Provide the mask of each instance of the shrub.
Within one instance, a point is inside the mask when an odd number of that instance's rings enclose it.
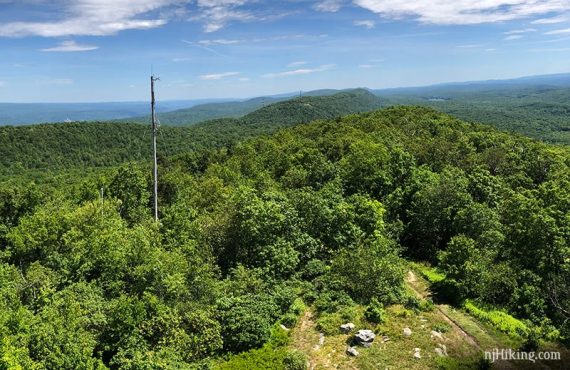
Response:
[[[358,313],[358,310],[356,306],[343,306],[339,311],[340,316],[343,321],[348,322],[355,321],[357,317]]]
[[[432,291],[437,299],[439,301],[443,302],[448,303],[455,306],[460,306],[463,299],[463,297],[460,291],[460,286],[455,280],[451,279],[446,279],[432,285]]]
[[[446,333],[450,331],[451,330],[451,326],[449,324],[441,322],[442,323],[438,323],[433,326],[433,330],[442,333]]]
[[[325,290],[319,294],[317,299],[315,300],[314,305],[318,312],[334,312],[338,311],[341,307],[346,306],[350,306],[354,305],[354,302],[349,295],[345,292],[341,290],[337,291]]]
[[[316,328],[321,332],[326,335],[334,335],[339,333],[340,325],[344,324],[344,321],[338,313],[323,313],[318,319],[316,323]]]
[[[288,328],[291,328],[295,326],[298,320],[298,316],[292,313],[287,313],[280,319],[281,324]]]
[[[301,299],[297,298],[298,299],[295,299],[289,310],[290,310],[290,312],[298,316],[299,315],[301,315],[306,309],[306,307],[304,303]]]
[[[377,297],[385,304],[396,302],[403,291],[403,276],[404,272],[402,262],[397,253],[397,248],[394,243],[379,235],[375,235],[373,238],[354,248],[343,248],[333,262],[331,268],[331,274],[333,279],[356,300],[362,302],[369,302],[372,297]]]
[[[370,322],[378,324],[384,323],[385,319],[385,312],[383,307],[376,298],[373,298],[370,304],[368,305],[364,314],[365,319]]]
[[[273,295],[273,300],[277,305],[282,313],[287,311],[291,306],[296,298],[295,290],[291,287],[286,285],[277,285],[274,289]]]
[[[227,298],[223,299],[218,302],[219,312],[219,319],[222,326],[222,332],[224,340],[224,349],[233,352],[239,352],[259,347],[269,339],[271,326],[274,321],[277,317],[278,311],[277,305],[265,296],[255,295],[257,296],[247,296],[235,298]]]
[[[291,351],[286,354],[283,360],[284,370],[305,370],[307,366],[306,364],[307,362],[306,356],[304,354],[297,351]]]
[[[313,260],[308,261],[304,267],[302,271],[302,275],[303,279],[308,280],[312,280],[315,278],[325,274],[328,270],[328,268],[324,262],[320,260],[316,259],[311,259]]]
[[[284,359],[287,352],[283,349],[275,350],[267,346],[260,349],[255,349],[236,355],[230,357],[228,361],[217,365],[214,369],[217,370],[283,370],[284,366]]]

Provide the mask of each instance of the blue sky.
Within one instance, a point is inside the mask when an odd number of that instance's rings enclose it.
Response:
[[[148,80],[151,69],[162,79],[157,87],[160,99],[185,99],[245,97],[312,89],[360,87],[379,88],[422,85],[444,82],[517,77],[527,75],[570,72],[570,0],[284,0],[0,0],[0,102],[70,102],[147,100]]]

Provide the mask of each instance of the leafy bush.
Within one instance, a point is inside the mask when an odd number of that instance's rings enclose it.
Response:
[[[319,312],[336,312],[341,308],[347,306],[351,306],[355,303],[348,294],[342,290],[334,291],[329,290],[325,290],[319,294],[317,298],[314,303],[315,309]]]
[[[285,357],[287,353],[285,349],[276,350],[270,347],[264,347],[260,349],[255,349],[230,357],[228,361],[214,366],[214,370],[283,370],[284,366]]]
[[[316,322],[316,329],[326,335],[334,335],[338,334],[340,329],[339,330],[340,326],[346,322],[342,318],[339,313],[324,313],[319,316]]]
[[[289,309],[291,313],[292,313],[298,316],[299,315],[301,315],[306,309],[306,307],[304,303],[300,298],[296,298]]]
[[[373,323],[380,324],[385,322],[385,311],[382,304],[380,304],[376,298],[372,298],[371,303],[367,306],[365,311],[364,316],[366,320]]]
[[[286,354],[283,362],[285,370],[305,370],[307,367],[307,360],[305,355],[297,351],[291,351]]]
[[[235,298],[224,298],[220,300],[218,304],[219,310],[219,319],[222,326],[222,332],[224,340],[224,349],[235,353],[261,347],[270,337],[270,332],[272,324],[277,317],[279,310],[276,304],[267,296],[261,296],[246,296]]]
[[[323,275],[328,271],[328,266],[322,261],[317,259],[313,259],[308,261],[301,272],[303,279],[309,280],[313,280],[313,279]]]
[[[333,262],[331,268],[331,275],[356,301],[368,302],[375,296],[384,303],[392,303],[397,301],[403,290],[403,267],[402,262],[398,255],[396,246],[386,239],[378,235],[354,248],[343,248]]]
[[[298,320],[298,316],[293,313],[287,313],[280,319],[281,324],[288,328],[291,328],[295,326]]]

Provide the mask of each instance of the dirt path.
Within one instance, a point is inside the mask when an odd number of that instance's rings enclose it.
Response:
[[[436,309],[442,316],[444,320],[458,332],[459,332],[466,342],[478,349],[479,351],[483,351],[476,339],[467,332],[442,309],[442,305],[435,305]],[[407,274],[406,279],[407,284],[414,292],[418,297],[418,298],[425,299],[429,298],[430,294],[428,289],[422,289],[418,284],[418,280],[414,272],[410,270]]]
[[[302,316],[298,325],[294,328],[292,334],[293,342],[293,348],[303,353],[307,356],[307,369],[312,370],[331,369],[358,370],[353,358],[345,355],[346,344],[343,337],[326,337],[317,331],[312,311],[309,308]]]
[[[449,305],[435,304],[436,309],[447,323],[463,337],[465,341],[475,348],[481,353],[485,351],[482,347],[477,338],[466,331],[464,327],[450,316],[446,311],[450,309]],[[410,288],[420,299],[428,299],[431,295],[428,285],[420,279],[418,279],[414,272],[410,270],[407,274],[405,281]],[[493,335],[489,334],[476,320],[471,320],[475,327],[483,334],[492,341],[492,346],[487,348],[504,348],[503,344],[493,338]],[[494,364],[493,369],[505,369],[507,370],[520,368],[513,363],[506,361],[502,361]],[[535,368],[550,369],[548,365],[537,360],[533,365]],[[488,347],[490,343],[486,343]]]

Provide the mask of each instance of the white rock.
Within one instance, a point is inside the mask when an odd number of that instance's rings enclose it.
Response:
[[[432,330],[431,333],[431,338],[436,338],[442,340],[443,340],[443,338],[442,333],[441,333],[437,331]]]
[[[440,357],[445,357],[445,355],[442,349],[438,347],[439,348],[435,348],[435,350],[436,354]]]
[[[412,334],[412,332],[410,328],[407,327],[403,329],[403,333],[405,337],[410,337]]]
[[[420,349],[421,348],[414,348],[414,358],[419,359],[421,358]]]
[[[325,339],[325,335],[322,333],[320,333],[319,336],[319,344],[320,346],[324,345]]]
[[[355,357],[359,355],[359,353],[356,349],[355,347],[348,347],[346,351],[347,354],[351,356],[355,356]]]
[[[346,333],[348,333],[355,329],[355,324],[353,323],[347,323],[340,326],[340,328],[341,332]]]
[[[282,324],[281,323],[280,328],[285,331],[289,331],[291,330],[284,325]]]
[[[448,355],[447,353],[447,349],[445,344],[443,344],[439,343],[438,346],[438,347],[442,349],[444,355],[446,356]]]
[[[359,330],[356,334],[354,339],[356,343],[362,346],[366,347],[370,347],[375,338],[375,334],[370,330]]]

